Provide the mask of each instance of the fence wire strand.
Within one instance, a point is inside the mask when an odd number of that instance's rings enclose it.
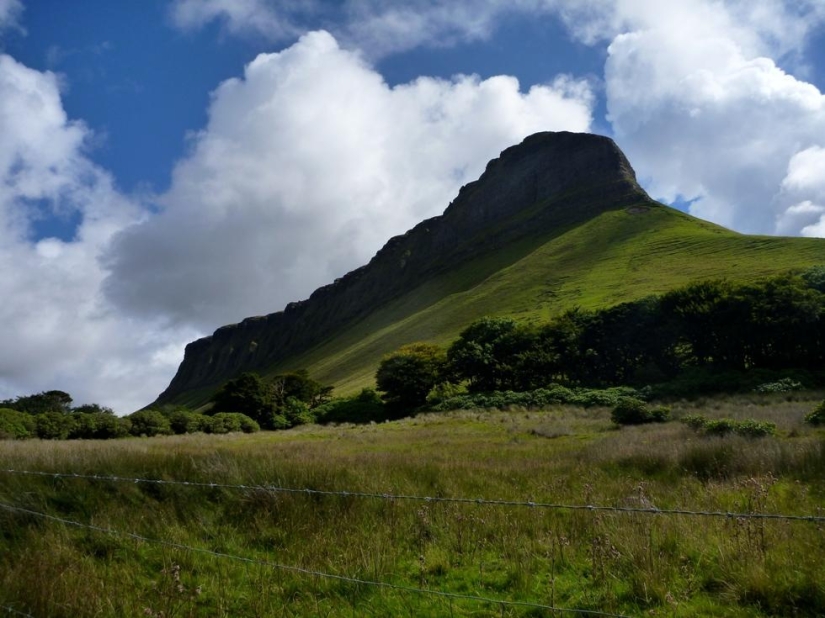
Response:
[[[399,585],[386,582],[368,580],[336,574],[322,572],[291,565],[287,565],[266,560],[235,555],[160,539],[155,539],[131,532],[127,532],[91,524],[87,524],[0,502],[0,508],[10,511],[29,515],[70,526],[172,548],[255,565],[337,581],[423,595],[427,595],[454,600],[466,600],[503,607],[507,606],[546,610],[563,613],[598,616],[610,618],[631,618],[625,615],[593,610],[564,608],[524,601],[516,601],[497,599],[487,597]]]
[[[0,605],[0,613],[5,613],[9,615],[22,616],[28,618],[34,618],[32,615],[18,610],[10,606]]]
[[[743,512],[680,509],[661,509],[654,507],[645,507],[567,504],[531,501],[419,495],[350,491],[323,490],[308,488],[293,488],[274,485],[251,485],[193,481],[135,478],[106,475],[92,475],[8,469],[0,469],[0,473],[15,475],[79,479],[137,484],[148,484],[248,491],[260,491],[278,493],[344,497],[432,503],[446,503],[469,504],[488,506],[537,508],[551,510],[632,513],[639,514],[696,516],[735,519],[781,520],[825,523],[825,516],[807,515],[793,515],[777,513]]]

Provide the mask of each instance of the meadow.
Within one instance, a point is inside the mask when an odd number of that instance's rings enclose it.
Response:
[[[553,407],[541,410],[465,411],[428,414],[383,424],[299,427],[290,431],[73,442],[48,441],[0,442],[0,545],[0,607],[33,616],[587,616],[812,616],[825,614],[824,521],[747,517],[749,513],[825,517],[825,433],[802,422],[823,392],[742,395],[673,403],[674,418],[700,413],[712,418],[756,419],[777,423],[777,435],[758,439],[701,436],[679,422],[615,428],[607,408]],[[192,485],[137,482],[123,479],[190,481]],[[74,474],[82,476],[26,475],[9,470]],[[118,476],[122,480],[86,478],[82,475]],[[310,489],[291,493],[274,488]]]

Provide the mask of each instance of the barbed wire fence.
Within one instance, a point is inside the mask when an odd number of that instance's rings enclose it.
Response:
[[[655,507],[640,507],[585,504],[571,504],[553,503],[529,500],[510,500],[464,497],[434,496],[337,490],[323,490],[311,488],[297,488],[268,484],[233,484],[217,482],[189,481],[116,476],[110,475],[93,475],[7,469],[0,469],[1,474],[28,476],[35,476],[59,479],[76,479],[134,484],[143,484],[181,486],[200,488],[326,496],[431,503],[444,503],[471,504],[485,506],[530,508],[556,510],[628,513],[658,515],[672,515],[738,519],[777,520],[825,523],[825,516],[775,513],[722,511],[679,509],[662,509]]]
[[[17,616],[22,616],[28,618],[35,618],[30,614],[17,610],[10,606],[0,605],[0,614],[4,613],[8,615]]]
[[[0,503],[0,509],[38,517],[68,526],[86,529],[105,534],[127,538],[151,544],[160,545],[184,551],[266,567],[290,572],[359,585],[383,588],[398,591],[458,600],[468,600],[497,606],[549,610],[559,613],[571,613],[616,618],[629,618],[624,615],[593,610],[565,608],[536,603],[492,598],[468,594],[455,593],[432,589],[411,587],[385,582],[368,580],[337,574],[328,573],[291,565],[282,564],[266,560],[241,556],[159,539],[155,539],[134,533],[79,522],[28,509]]]
[[[536,501],[404,494],[289,487],[272,484],[245,484],[133,477],[10,469],[0,469],[0,475],[83,480],[87,481],[171,486],[267,493],[429,503],[448,503],[494,507],[596,512],[609,512],[658,516],[683,516],[721,518],[737,520],[776,520],[793,522],[825,524],[825,516],[776,513],[699,510],[584,504],[567,504]],[[505,608],[509,607],[548,611],[557,614],[572,614],[613,618],[629,618],[625,615],[595,610],[562,607],[525,601],[517,601],[396,584],[325,572],[263,559],[237,555],[150,537],[135,533],[81,522],[22,507],[0,502],[0,510],[34,517],[72,527],[197,554],[335,581],[445,599],[470,601]],[[11,606],[0,605],[0,613],[16,616],[34,617]]]

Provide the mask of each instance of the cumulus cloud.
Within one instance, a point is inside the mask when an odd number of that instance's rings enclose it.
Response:
[[[90,162],[84,151],[90,132],[83,124],[69,121],[62,106],[57,76],[29,69],[6,55],[0,55],[0,184],[0,295],[4,300],[0,308],[0,398],[54,388],[66,389],[80,401],[97,401],[127,412],[146,403],[146,388],[161,389],[179,358],[182,341],[129,318],[119,317],[102,297],[101,286],[105,273],[97,260],[114,232],[139,219],[140,210],[117,192],[110,177]],[[65,241],[50,237],[33,242],[32,226],[40,217],[77,217],[80,221],[72,239]],[[168,349],[170,342],[177,344],[174,352]]]
[[[440,214],[462,185],[480,175],[487,161],[506,147],[539,130],[588,130],[592,96],[586,83],[566,78],[522,92],[515,78],[460,76],[448,81],[425,78],[391,88],[357,53],[342,50],[330,34],[315,31],[280,53],[260,55],[246,67],[244,78],[225,81],[213,94],[207,127],[192,139],[191,154],[176,166],[170,191],[160,199],[162,213],[125,231],[116,241],[109,256],[113,274],[107,283],[108,296],[125,310],[140,316],[165,316],[206,330],[254,314],[272,312],[367,261],[390,236],[403,232],[423,218]]]
[[[776,42],[754,25],[745,37],[733,11],[723,5],[707,3],[705,12],[681,19],[679,28],[664,17],[662,23],[646,21],[645,27],[618,36],[609,44],[605,78],[609,117],[618,140],[654,194],[671,202],[680,196],[692,200],[691,213],[743,232],[801,234],[803,229],[792,224],[804,220],[799,209],[785,216],[786,210],[813,197],[797,190],[791,202],[783,184],[789,164],[797,154],[825,143],[825,98],[816,87],[785,72],[771,59],[757,54]]]

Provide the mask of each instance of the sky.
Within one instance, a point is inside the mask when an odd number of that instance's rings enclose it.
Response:
[[[69,392],[77,403],[96,402],[126,414],[153,401],[174,376],[186,343],[246,317],[274,312],[369,260],[389,238],[444,210],[462,185],[475,179],[500,151],[536,131],[589,131],[613,137],[630,159],[644,188],[655,198],[742,233],[825,237],[825,1],[809,0],[361,0],[0,0],[0,296],[0,400],[55,388]]]

